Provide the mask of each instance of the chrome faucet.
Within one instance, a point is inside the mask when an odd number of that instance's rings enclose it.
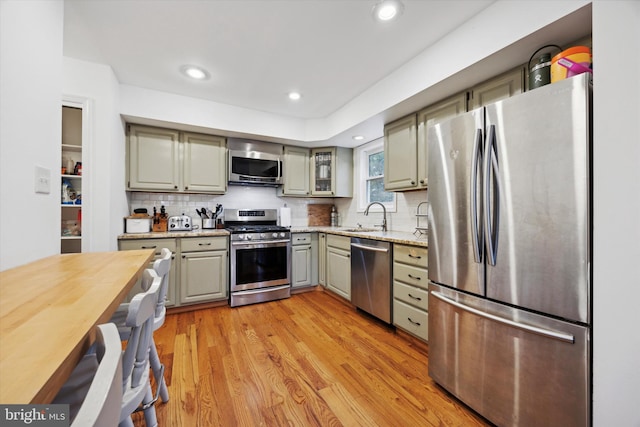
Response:
[[[382,224],[375,224],[375,226],[381,226],[383,232],[387,231],[387,230],[386,207],[382,203],[378,202],[371,202],[366,208],[364,212],[364,216],[368,216],[369,210],[369,209],[372,205],[377,204],[381,206],[383,210],[383,217]]]

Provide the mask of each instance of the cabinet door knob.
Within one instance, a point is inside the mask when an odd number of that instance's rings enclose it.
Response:
[[[415,185],[415,181],[412,180],[411,183],[411,185]]]
[[[178,189],[178,186],[176,185],[175,184],[174,189]]]
[[[422,178],[420,181],[420,184],[424,184],[425,182],[424,178],[423,180]]]

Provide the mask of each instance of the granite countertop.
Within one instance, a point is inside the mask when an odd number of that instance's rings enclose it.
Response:
[[[428,247],[428,241],[426,235],[417,236],[410,232],[396,231],[388,231],[384,232],[371,228],[343,227],[316,226],[291,227],[291,233],[316,232],[321,232],[352,237],[366,238],[416,246]],[[160,232],[138,233],[126,233],[118,235],[118,240],[144,239],[165,238],[185,238],[227,236],[231,234],[223,229],[198,229],[198,230],[179,232]]]
[[[313,226],[305,227],[291,227],[291,233],[310,232],[321,232],[352,237],[366,238],[416,246],[428,247],[428,240],[426,235],[417,236],[410,232],[398,231],[388,231],[384,232],[377,229],[369,228],[347,227]]]
[[[118,240],[144,239],[165,238],[213,237],[222,236],[230,236],[229,232],[223,229],[197,229],[199,230],[185,231],[159,232],[137,233],[126,233],[118,235]]]

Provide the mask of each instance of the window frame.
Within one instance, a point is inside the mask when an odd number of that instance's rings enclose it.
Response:
[[[355,148],[356,172],[357,180],[357,212],[364,212],[368,204],[367,182],[371,178],[368,173],[368,166],[369,156],[384,151],[384,138],[379,138]],[[388,212],[397,212],[397,197],[395,192],[390,192],[394,196],[392,201],[383,203]],[[382,208],[378,205],[371,206],[370,212],[382,212]]]

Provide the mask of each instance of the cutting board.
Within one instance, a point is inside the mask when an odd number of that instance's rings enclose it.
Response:
[[[331,222],[331,217],[330,217],[332,205],[330,204],[307,204],[308,216],[308,226],[330,226]]]

